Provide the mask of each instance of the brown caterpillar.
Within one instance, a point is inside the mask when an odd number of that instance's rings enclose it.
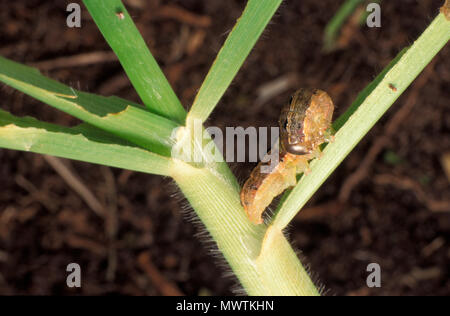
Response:
[[[329,95],[321,90],[299,89],[292,97],[289,103],[283,107],[279,119],[280,136],[279,147],[279,163],[264,174],[260,169],[268,164],[267,159],[263,159],[253,170],[243,187],[240,196],[242,204],[250,221],[260,225],[263,221],[262,214],[272,200],[286,189],[296,184],[296,175],[308,171],[308,161],[321,155],[320,144],[331,141],[331,121],[334,109],[334,105]]]

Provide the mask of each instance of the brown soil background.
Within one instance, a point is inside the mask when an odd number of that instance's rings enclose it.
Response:
[[[195,235],[204,229],[191,223],[192,210],[182,211],[187,205],[169,179],[73,161],[69,165],[109,212],[106,218],[98,217],[40,155],[0,149],[0,294],[163,295],[182,293],[188,295],[231,295],[236,279],[220,276],[227,272],[223,259],[215,259]],[[450,295],[450,230],[449,183],[440,160],[450,151],[450,48],[448,44],[418,79],[394,105],[320,189],[289,228],[290,238],[315,276],[324,286],[328,295]],[[342,48],[329,54],[321,53],[323,29],[343,1],[323,0],[286,0],[259,41],[208,122],[216,126],[274,126],[281,106],[297,87],[316,87],[328,91],[337,104],[337,115],[344,112],[358,94],[400,50],[414,41],[433,19],[443,1],[435,0],[383,1],[382,6],[382,27],[372,29],[347,25]],[[140,102],[117,61],[104,62],[55,68],[55,58],[93,52],[109,52],[109,48],[84,7],[81,29],[70,29],[65,25],[67,1],[1,0],[0,23],[0,55],[24,63],[52,61],[39,67],[46,75],[83,90],[107,95],[112,94]],[[184,105],[188,108],[223,42],[243,9],[246,1],[197,0],[159,1],[130,0],[125,2],[138,27]],[[1,108],[18,115],[31,115],[43,120],[63,125],[75,125],[77,120],[2,84],[0,90]],[[402,118],[393,121],[390,133],[347,198],[342,198],[341,190],[374,146],[388,131],[388,124],[397,111],[410,107]],[[287,88],[261,105],[256,102],[261,87],[278,78],[289,78]],[[382,288],[369,290],[365,285],[366,266],[372,262],[380,263],[382,270]],[[82,268],[82,289],[66,288],[66,264],[78,262]],[[249,173],[253,164],[235,164],[232,168],[242,182]]]

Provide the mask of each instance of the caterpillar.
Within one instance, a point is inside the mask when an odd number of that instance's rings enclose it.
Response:
[[[253,169],[249,177],[244,184],[240,194],[241,203],[250,221],[255,224],[263,223],[262,213],[274,198],[290,187],[296,185],[296,175],[300,173],[307,173],[309,169],[309,160],[320,157],[321,152],[320,145],[325,142],[329,142],[332,138],[331,123],[334,107],[332,99],[326,92],[316,89],[299,89],[291,98],[288,104],[283,107],[279,119],[280,135],[278,145],[271,150],[278,150],[279,154],[278,164],[270,168],[267,157],[271,152]],[[262,172],[264,166],[266,172]]]

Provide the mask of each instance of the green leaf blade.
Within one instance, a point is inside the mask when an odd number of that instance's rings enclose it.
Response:
[[[148,173],[167,176],[169,173],[170,159],[144,150],[92,126],[84,124],[71,128],[64,127],[39,121],[30,117],[17,117],[0,109],[0,147],[11,149],[50,155],[131,170]]]
[[[209,72],[203,83],[191,109],[188,115],[190,119],[197,119],[206,120],[225,92],[263,31],[283,0],[249,0],[243,13],[225,42]]]
[[[178,125],[172,121],[148,111],[144,108],[127,100],[116,97],[105,97],[79,91],[44,76],[36,69],[0,57],[0,81],[5,83],[37,99],[99,128],[103,129],[149,150],[163,155],[170,156],[172,143],[171,138],[173,131]]]
[[[144,40],[136,27],[122,2],[119,0],[100,1],[96,0],[83,0],[84,3],[104,37],[117,56],[131,82],[145,105],[153,112],[180,123],[184,122],[186,116],[186,112],[174,92],[162,71],[154,58],[150,52]]]

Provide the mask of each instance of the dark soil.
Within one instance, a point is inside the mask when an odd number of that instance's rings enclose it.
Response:
[[[93,294],[162,295],[181,293],[192,295],[207,294],[230,295],[236,280],[224,277],[223,260],[214,259],[195,235],[204,228],[192,225],[183,211],[186,204],[170,179],[72,161],[70,166],[112,215],[105,219],[97,216],[40,155],[0,149],[0,294]],[[290,237],[297,249],[301,249],[303,260],[330,295],[450,295],[450,208],[448,203],[450,188],[441,160],[450,150],[450,47],[446,46],[421,76],[423,84],[414,83],[319,190],[289,228]],[[267,29],[207,124],[218,126],[274,126],[280,108],[298,87],[315,87],[328,91],[337,105],[336,116],[344,112],[358,94],[389,62],[403,48],[411,44],[433,19],[443,1],[437,0],[382,1],[382,28],[351,27],[342,48],[326,55],[321,52],[324,27],[343,1],[323,0],[286,0]],[[218,51],[245,5],[245,1],[229,0],[130,0],[125,2],[138,27],[187,109],[190,105]],[[24,63],[31,63],[96,51],[110,51],[84,6],[81,29],[66,28],[66,5],[71,1],[0,0],[0,55]],[[139,102],[137,95],[127,80],[119,63],[115,61],[43,70],[44,74],[80,89],[95,93],[113,94]],[[75,125],[78,120],[3,85],[0,92],[1,108],[17,115],[31,115],[43,120],[63,125]],[[408,102],[414,102],[411,112],[396,126],[395,133],[389,137],[362,179],[355,184],[348,198],[339,198],[342,187],[361,163],[376,141],[385,134],[388,121]],[[286,89],[263,104],[256,103],[260,87],[284,75],[292,79]],[[82,267],[82,288],[75,290],[66,287],[66,265],[73,261]],[[382,288],[370,289],[366,286],[366,266],[372,262],[380,263],[382,271]],[[161,9],[167,3],[201,16],[191,23],[181,17],[171,17]],[[243,181],[254,165],[232,165],[237,176]],[[199,45],[191,45],[196,37]]]

